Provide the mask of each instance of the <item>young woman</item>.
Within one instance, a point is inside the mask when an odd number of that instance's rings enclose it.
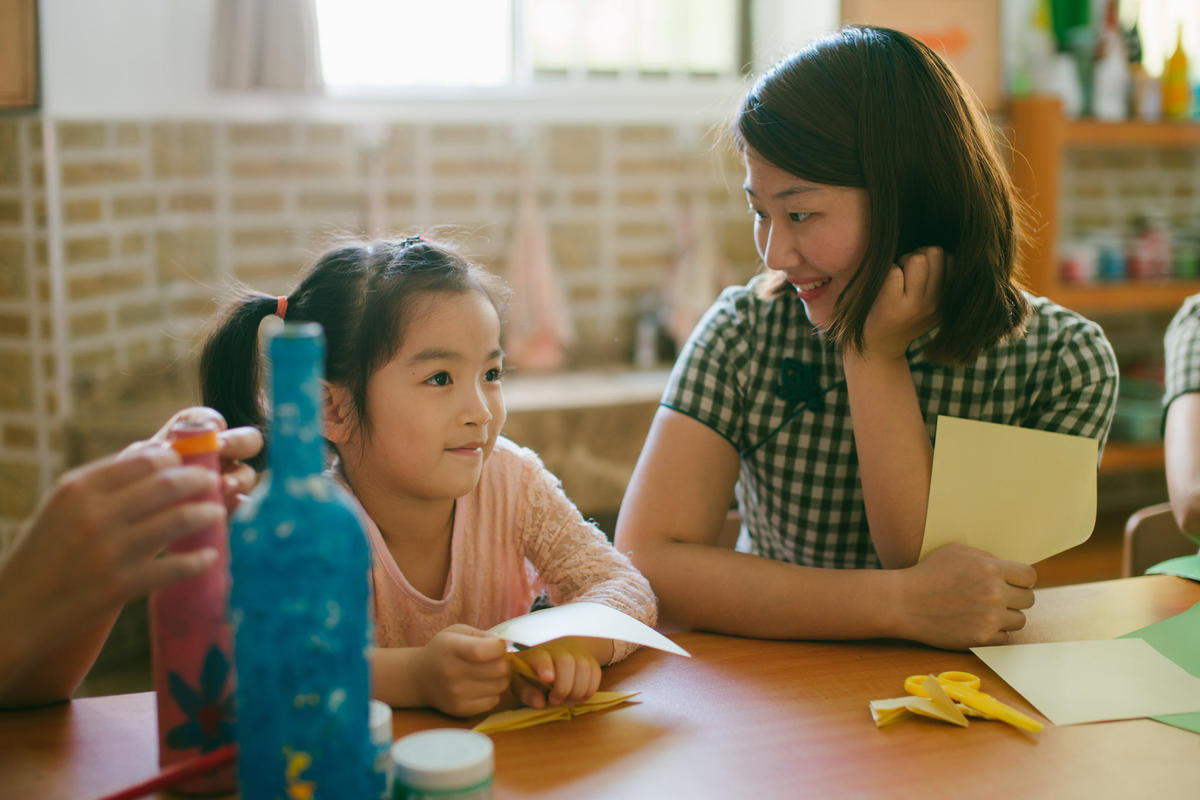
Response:
[[[924,45],[900,31],[851,26],[796,53],[766,72],[745,98],[731,133],[747,170],[744,187],[765,274],[725,291],[698,325],[679,357],[620,511],[616,543],[651,580],[665,615],[691,627],[762,637],[793,638],[901,637],[952,648],[1005,642],[1033,601],[1034,569],[959,544],[940,548],[918,564],[928,495],[936,417],[942,414],[1105,439],[1110,424],[1117,385],[1116,358],[1098,326],[1047,300],[1026,295],[1017,286],[1018,201],[997,155],[982,108],[945,62]],[[743,517],[744,553],[720,549],[714,544],[735,494]]]

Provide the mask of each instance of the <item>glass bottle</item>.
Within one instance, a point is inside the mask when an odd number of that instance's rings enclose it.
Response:
[[[153,681],[156,693],[160,767],[166,769],[234,742],[232,635],[226,612],[229,583],[229,549],[225,519],[170,544],[169,552],[187,552],[213,547],[219,555],[216,563],[199,576],[156,590],[149,599]],[[220,473],[218,429],[215,423],[184,420],[173,425],[170,432],[172,447],[180,454],[184,464],[204,467]],[[172,788],[176,793],[195,795],[227,794],[235,788],[233,765],[196,777]],[[224,503],[219,486],[206,495],[188,499]]]
[[[368,618],[369,551],[357,506],[341,488],[322,473],[324,463],[321,408],[324,336],[317,323],[287,323],[269,341],[272,417],[268,440],[268,475],[234,515],[230,535],[232,583],[231,605],[238,675],[238,774],[242,800],[333,796],[355,800],[379,797],[368,723],[369,690],[366,651],[371,639]]]
[[[1177,33],[1177,44],[1174,52],[1165,62],[1162,78],[1162,107],[1164,116],[1168,119],[1179,120],[1188,118],[1190,101],[1190,90],[1188,80],[1188,59],[1183,47],[1183,26],[1180,22]]]

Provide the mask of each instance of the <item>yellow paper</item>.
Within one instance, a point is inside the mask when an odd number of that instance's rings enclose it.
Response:
[[[957,541],[990,552],[997,557],[1032,564],[1081,543],[1089,537],[1095,525],[1098,444],[1095,439],[939,415],[921,558],[942,545]]]
[[[540,610],[501,623],[488,630],[491,634],[514,643],[531,647],[562,637],[579,636],[602,638],[629,642],[688,657],[689,653],[669,639],[638,620],[611,607],[591,602],[573,602],[564,605]]]
[[[551,722],[564,720],[617,706],[626,702],[639,692],[609,692],[599,691],[586,701],[571,707],[557,706],[543,709],[523,708],[494,713],[475,726],[473,730],[487,734],[520,729]]]
[[[878,728],[894,722],[910,713],[941,720],[967,728],[968,722],[959,708],[946,694],[939,685],[935,677],[931,676],[924,681],[923,687],[930,697],[921,697],[910,695],[904,697],[870,701],[870,710]]]
[[[1055,724],[1063,725],[1184,713],[1200,712],[1200,678],[1193,676],[1141,639],[1114,639],[1110,640],[1043,643],[971,648],[978,657]]]

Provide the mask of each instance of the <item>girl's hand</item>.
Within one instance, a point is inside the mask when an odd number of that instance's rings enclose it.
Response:
[[[134,454],[146,446],[164,445],[169,446],[171,429],[175,423],[185,419],[197,422],[212,422],[218,425],[222,474],[222,486],[229,514],[233,512],[243,497],[253,489],[258,477],[253,468],[242,462],[258,454],[263,446],[263,437],[256,428],[247,426],[228,430],[226,422],[222,415],[214,409],[206,407],[192,407],[178,412],[159,429],[149,441],[135,443],[126,448],[122,455]]]
[[[868,358],[903,359],[908,345],[936,322],[943,275],[944,255],[941,247],[924,247],[900,258],[898,264],[891,267],[868,316],[864,329],[864,356]]]
[[[601,678],[601,667],[593,652],[593,647],[588,641],[577,638],[569,637],[551,641],[516,653],[516,657],[527,663],[537,677],[549,690],[544,690],[530,683],[518,675],[513,675],[513,690],[518,699],[527,706],[538,709],[548,706],[573,705],[588,699],[598,690]]]
[[[902,580],[899,608],[903,637],[946,649],[965,649],[975,646],[1007,644],[1009,631],[1021,630],[1026,621],[1022,610],[1033,606],[1036,572],[1030,565],[995,558],[982,550],[955,543],[940,547],[914,566],[894,573]]]
[[[422,703],[454,716],[471,716],[489,710],[497,705],[509,685],[509,666],[506,660],[506,646],[504,641],[468,625],[456,624],[442,630],[421,649],[417,662],[416,681]]]

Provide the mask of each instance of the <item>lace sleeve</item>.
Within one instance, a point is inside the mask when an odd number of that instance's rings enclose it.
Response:
[[[619,610],[653,627],[657,620],[657,601],[648,582],[624,554],[617,551],[598,528],[583,519],[577,508],[564,492],[558,480],[533,456],[526,465],[527,475],[526,509],[521,531],[525,556],[537,571],[539,580],[547,589],[551,603],[558,605],[573,601],[597,602]],[[633,644],[615,640],[611,664],[622,660],[638,647]]]

